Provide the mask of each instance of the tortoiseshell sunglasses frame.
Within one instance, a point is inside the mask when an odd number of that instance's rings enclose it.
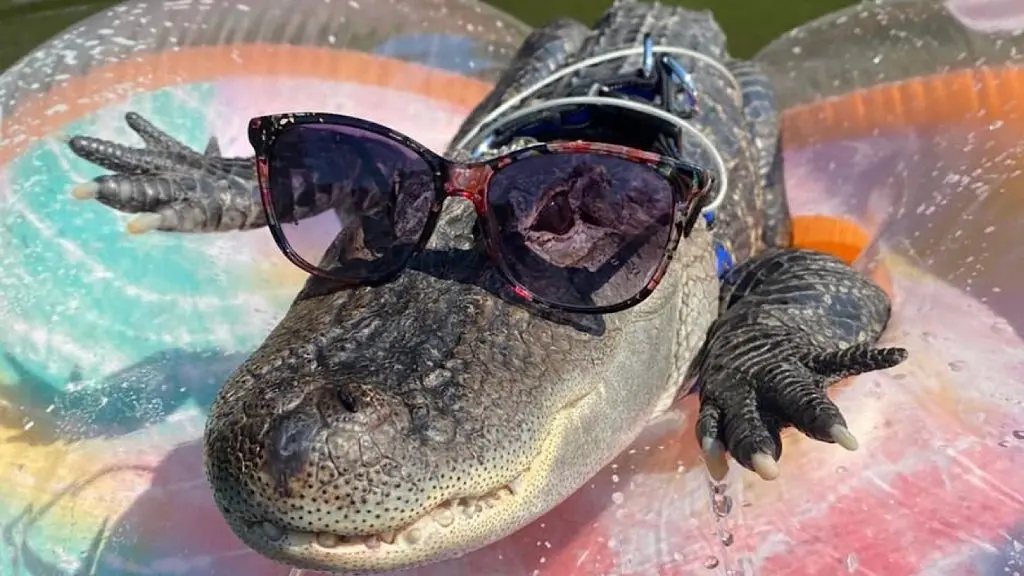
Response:
[[[413,257],[423,249],[434,231],[444,202],[448,197],[459,197],[469,200],[475,207],[482,228],[489,257],[504,280],[519,298],[543,308],[577,313],[598,314],[618,312],[637,305],[652,294],[665,274],[681,239],[689,236],[716,181],[715,175],[695,164],[624,146],[596,142],[570,141],[534,144],[491,159],[476,162],[458,163],[439,155],[413,139],[388,127],[356,117],[326,113],[302,112],[277,114],[253,118],[249,123],[248,136],[255,153],[262,206],[273,238],[281,251],[289,261],[307,273],[343,283],[347,280],[305,260],[290,246],[274,209],[270,187],[269,159],[281,134],[294,127],[313,124],[349,127],[379,135],[413,151],[427,163],[433,172],[435,193],[426,225],[415,249],[395,271],[372,282],[360,282],[356,285],[371,285],[386,282],[401,273]],[[518,161],[538,155],[580,153],[599,154],[626,160],[650,167],[666,179],[672,189],[674,221],[660,261],[650,279],[636,295],[614,305],[598,306],[572,306],[549,301],[537,296],[513,277],[500,251],[497,230],[487,207],[488,183],[495,173]]]

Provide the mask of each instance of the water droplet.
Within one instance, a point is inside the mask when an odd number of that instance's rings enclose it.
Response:
[[[956,372],[962,372],[966,367],[966,362],[959,360],[947,363],[951,371]]]
[[[848,572],[852,574],[856,571],[859,565],[859,560],[855,554],[848,554],[845,560],[845,565]]]
[[[1006,448],[1010,447],[1010,442],[1007,440],[1003,440],[999,442],[998,441],[998,446],[1001,447]]]
[[[708,556],[703,562],[703,566],[707,569],[714,569],[718,567],[719,563],[719,559],[714,556]]]
[[[1004,320],[1000,319],[993,323],[991,327],[992,332],[1002,335],[1007,334],[1012,334],[1012,329],[1008,323]]]
[[[1012,430],[1012,436],[1016,439],[1020,440],[1024,440],[1024,429],[1020,429],[1016,430]]]
[[[844,466],[840,465],[835,468],[835,472],[839,474],[844,474],[848,472],[848,468]]]
[[[724,530],[720,533],[719,538],[720,542],[726,547],[731,546],[734,542],[734,536],[732,532],[727,530]]]
[[[612,494],[611,498],[614,503],[618,505],[622,504],[624,500],[624,493],[616,491]]]
[[[716,516],[723,518],[727,516],[731,511],[733,504],[731,497],[723,494],[717,494],[713,496],[713,510]]]

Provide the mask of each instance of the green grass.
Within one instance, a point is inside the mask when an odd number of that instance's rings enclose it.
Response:
[[[738,56],[749,56],[782,33],[819,16],[856,3],[851,0],[666,0],[664,4],[676,4],[698,9],[712,9],[716,17],[728,34],[731,52]],[[611,4],[611,0],[488,0],[488,3],[518,17],[531,26],[539,26],[557,17],[571,16],[589,24],[596,20]]]
[[[739,56],[748,56],[783,32],[823,14],[853,3],[852,0],[666,0],[694,8],[712,8],[729,35],[731,52]],[[67,0],[0,0],[0,70],[5,69],[30,50],[75,22],[115,3],[108,0],[71,1]],[[571,16],[590,24],[611,4],[610,0],[488,0],[491,4],[514,15],[532,26],[539,26],[556,17]]]
[[[36,46],[78,21],[114,3],[112,2],[70,2],[66,0],[39,0],[32,2],[16,2],[12,0],[0,0],[0,44],[0,70],[4,70]]]

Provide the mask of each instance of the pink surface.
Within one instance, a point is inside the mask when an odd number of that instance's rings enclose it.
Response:
[[[972,29],[985,32],[1014,32],[1024,28],[1024,14],[1021,13],[1020,4],[1017,0],[945,0],[944,4],[963,24]]]

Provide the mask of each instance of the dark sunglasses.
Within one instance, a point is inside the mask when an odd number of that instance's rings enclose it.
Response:
[[[350,285],[375,285],[395,277],[429,241],[446,198],[456,196],[472,201],[478,215],[478,224],[493,263],[520,298],[551,308],[582,313],[610,313],[634,306],[651,294],[664,274],[681,237],[689,236],[714,182],[711,174],[695,165],[627,147],[589,142],[538,143],[486,161],[459,164],[440,156],[410,138],[378,124],[347,116],[313,113],[261,116],[250,121],[249,139],[255,151],[262,202],[272,235],[286,257],[306,272]]]

